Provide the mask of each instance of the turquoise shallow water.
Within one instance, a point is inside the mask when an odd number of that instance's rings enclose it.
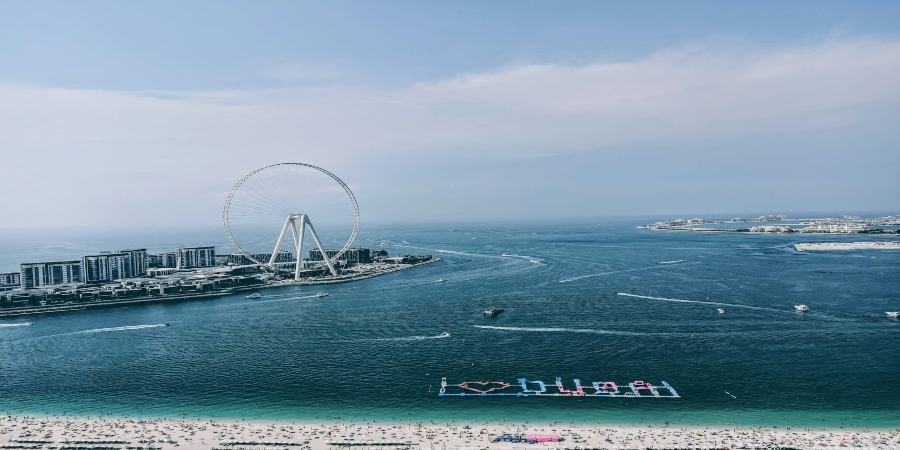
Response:
[[[266,289],[261,299],[249,300],[240,295],[210,300],[101,309],[0,321],[0,411],[10,413],[306,420],[315,419],[420,421],[487,420],[636,423],[840,426],[889,428],[900,426],[900,360],[896,353],[900,323],[883,312],[900,308],[900,252],[871,251],[798,253],[790,246],[797,242],[869,239],[864,237],[780,236],[661,232],[635,229],[636,221],[559,225],[406,227],[365,229],[358,244],[397,253],[434,254],[445,261],[415,269],[346,285]],[[441,376],[451,382],[516,379],[606,381],[666,381],[677,389],[682,399],[532,398],[438,398]],[[71,237],[59,252],[97,251],[103,240]],[[19,239],[0,241],[5,259],[27,252]],[[484,317],[480,310],[494,304],[507,309],[495,318]],[[142,245],[121,235],[108,247]],[[156,236],[148,245],[178,242],[178,238]],[[803,302],[813,310],[802,315],[792,308]],[[695,302],[721,302],[727,313],[719,314],[715,305]],[[329,297],[310,297],[317,291],[328,291]],[[31,326],[6,326],[31,321]]]

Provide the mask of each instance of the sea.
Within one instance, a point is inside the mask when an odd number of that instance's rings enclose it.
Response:
[[[887,240],[887,236],[863,236],[673,232],[636,228],[655,219],[607,219],[538,223],[363,226],[355,245],[400,254],[433,255],[442,261],[409,270],[345,284],[260,289],[261,299],[246,299],[247,292],[213,299],[111,307],[14,318],[0,318],[0,413],[18,415],[284,421],[475,423],[490,421],[514,424],[542,423],[893,429],[900,425],[900,322],[884,312],[900,310],[900,251],[797,252],[793,243]],[[0,232],[0,271],[17,270],[19,262],[74,258],[103,250],[140,247],[159,252],[183,245],[216,245],[219,252],[232,252],[220,228],[175,231],[65,232],[35,231]],[[571,389],[573,380],[669,383],[682,398],[640,398],[439,396],[440,383],[543,381],[551,387],[558,376]],[[481,312],[492,305],[505,310],[492,318]],[[809,305],[810,312],[796,312],[797,304]]]

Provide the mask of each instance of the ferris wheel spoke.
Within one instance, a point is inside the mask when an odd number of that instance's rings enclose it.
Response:
[[[281,163],[257,169],[240,180],[228,194],[223,212],[223,224],[229,239],[238,251],[255,264],[267,265],[273,252],[288,251],[296,258],[303,258],[302,252],[311,248],[312,240],[307,240],[299,253],[292,233],[279,243],[279,236],[287,221],[301,233],[314,233],[323,245],[336,244],[337,253],[330,260],[337,260],[352,244],[358,231],[359,221],[359,211],[355,198],[347,185],[334,174],[322,168],[302,163]]]

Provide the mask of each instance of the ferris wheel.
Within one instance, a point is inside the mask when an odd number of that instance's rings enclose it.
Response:
[[[279,163],[255,170],[239,180],[228,194],[223,211],[223,224],[228,238],[241,255],[252,263],[276,269],[293,269],[295,281],[299,279],[306,264],[324,263],[332,275],[337,275],[333,265],[351,246],[358,232],[359,212],[355,197],[347,185],[334,174],[320,167],[302,163]],[[304,244],[309,248],[315,247],[319,254],[311,251],[309,261],[304,261]],[[304,241],[308,231],[313,242]]]

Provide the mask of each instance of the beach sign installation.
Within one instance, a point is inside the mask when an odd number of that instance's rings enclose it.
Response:
[[[573,379],[573,384],[567,389],[560,377],[556,377],[555,383],[549,384],[539,380],[531,380],[524,378],[518,378],[515,382],[493,381],[466,381],[454,384],[448,382],[444,376],[438,396],[514,396],[518,397],[531,396],[604,397],[653,398],[681,398],[674,388],[665,381],[660,381],[661,385],[655,385],[639,380],[624,384],[609,381],[582,383],[580,379]]]

